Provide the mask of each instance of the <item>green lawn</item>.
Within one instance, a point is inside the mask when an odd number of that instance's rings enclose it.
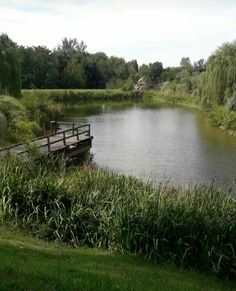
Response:
[[[2,226],[0,228],[0,290],[182,290],[180,291],[189,290],[215,290],[235,290],[236,284],[223,281],[211,275],[201,274],[194,271],[182,271],[173,267],[169,267],[146,261],[142,258],[137,256],[116,254],[112,252],[84,248],[76,249],[69,248],[55,243],[46,243],[43,241],[29,236],[16,231],[8,230]]]

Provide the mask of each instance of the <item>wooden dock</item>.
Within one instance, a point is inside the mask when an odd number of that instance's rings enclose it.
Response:
[[[66,159],[80,154],[89,151],[92,146],[92,141],[93,137],[91,135],[90,128],[90,124],[77,125],[73,123],[56,122],[52,122],[52,134],[40,137],[39,137],[26,143],[20,143],[16,144],[6,147],[0,149],[0,157],[8,153],[18,155],[22,155],[27,154],[31,147],[36,147],[39,152],[40,153],[48,155],[52,154],[63,154]],[[59,127],[60,129],[61,124],[66,124],[71,127],[64,130],[60,131]]]

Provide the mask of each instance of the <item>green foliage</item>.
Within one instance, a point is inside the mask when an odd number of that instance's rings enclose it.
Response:
[[[180,67],[184,70],[188,71],[190,74],[193,70],[193,67],[189,58],[187,57],[183,57],[180,62]]]
[[[22,77],[22,87],[26,89],[81,89],[85,88],[94,89],[117,88],[120,80],[122,85],[129,79],[135,80],[138,70],[138,65],[136,60],[127,63],[123,58],[119,58],[113,56],[109,58],[106,54],[101,52],[93,54],[87,52],[85,43],[82,41],[80,42],[76,39],[70,39],[64,38],[61,44],[55,49],[51,51],[45,47],[20,47],[19,49],[21,57]]]
[[[226,104],[226,108],[231,111],[236,111],[236,88],[233,93],[233,96],[230,98],[228,100]]]
[[[134,83],[132,79],[127,79],[129,80],[125,81],[124,82],[121,88],[122,88],[123,91],[130,91],[134,90]]]
[[[168,68],[164,68],[162,73],[161,76],[161,82],[167,82],[176,81],[176,78],[181,69],[182,68],[176,67],[166,67]]]
[[[15,121],[19,119],[23,119],[25,116],[25,109],[22,105],[19,100],[15,99],[14,97],[8,96],[0,95],[0,113],[1,111],[4,115],[9,125],[10,126],[14,125]]]
[[[4,140],[7,136],[8,130],[7,125],[7,121],[5,116],[0,110],[0,139]]]
[[[147,66],[148,65],[142,65],[140,68],[139,73],[139,77],[144,77],[148,87],[151,88],[152,88],[158,85],[161,81],[161,76],[164,70],[163,71],[163,66],[161,62],[153,62],[155,63],[151,63]]]
[[[17,124],[21,119],[21,121],[25,120],[26,116],[26,111],[24,107],[22,105],[19,100],[15,99],[14,97],[6,96],[1,96],[0,94],[0,125],[1,131],[0,136],[2,140],[6,140],[11,139],[16,142],[16,138]]]
[[[47,95],[40,98],[33,96],[23,97],[20,101],[14,98],[9,96],[0,96],[0,117],[1,139],[9,140],[13,142],[24,141],[32,138],[40,133],[42,133],[44,128],[50,128],[50,121],[59,119],[62,113],[62,106],[47,98]]]
[[[35,234],[48,239],[59,240],[74,246],[79,246],[83,245],[113,249],[123,252],[127,251],[142,254],[150,258],[161,260],[170,261],[183,266],[193,266],[210,270],[215,273],[235,278],[236,272],[236,258],[235,254],[236,246],[236,207],[235,200],[231,198],[234,193],[225,193],[222,189],[212,186],[189,187],[185,189],[176,189],[162,183],[155,188],[136,179],[88,167],[75,171],[70,171],[66,174],[39,167],[30,161],[16,160],[9,157],[0,164],[0,187],[2,220],[15,223],[19,226],[26,228]]]
[[[206,72],[202,74],[202,78],[201,83],[199,87],[199,92],[202,102],[205,107],[210,107],[216,105],[221,105],[226,103],[228,99],[232,97],[234,92],[234,89],[236,85],[236,43],[234,42],[232,43],[227,43],[223,45],[208,59],[207,63]]]
[[[64,37],[62,40],[61,44],[58,45],[57,50],[64,53],[65,55],[69,57],[73,55],[73,54],[78,52],[80,53],[84,53],[86,50],[87,46],[83,41],[79,42],[78,40],[74,38],[72,39]]]
[[[184,69],[179,72],[179,73],[176,77],[177,82],[179,83],[178,85],[184,89],[182,90],[186,93],[187,91],[188,93],[192,91],[192,90],[191,73],[186,69]]]
[[[34,137],[40,132],[40,128],[38,124],[36,122],[25,120],[17,120],[15,126],[15,128],[14,139],[18,141],[26,141],[33,138]]]
[[[24,90],[22,93],[23,97],[21,101],[21,102],[24,106],[26,110],[28,119],[37,123],[41,128],[46,127],[46,128],[50,128],[50,121],[55,120],[59,120],[62,115],[62,105],[61,105],[57,103],[53,100],[49,98],[50,94],[45,94],[43,93],[50,92],[55,92],[50,90],[46,91],[28,91],[26,95]],[[36,93],[34,92],[38,92],[38,94]]]
[[[199,77],[200,72],[205,71],[205,63],[203,59],[199,60],[199,61],[194,63],[194,67],[191,63],[189,58],[182,58],[180,63],[180,67],[172,67],[174,68],[169,67],[163,70],[161,77],[162,82],[160,88],[161,91],[167,94],[171,93],[179,96],[183,95],[188,95],[193,94],[191,95],[197,96],[197,90],[200,82]]]
[[[0,94],[4,94],[11,95],[17,97],[21,95],[20,89],[21,91],[21,86],[20,65],[19,58],[16,46],[16,44],[12,42],[12,40],[5,34],[1,34],[0,37]]]
[[[222,280],[208,274],[198,272],[191,270],[181,270],[172,266],[164,265],[150,262],[140,257],[126,254],[119,254],[109,251],[81,247],[77,249],[69,248],[60,244],[47,242],[34,238],[30,235],[16,229],[12,229],[9,225],[3,226],[0,225],[0,255],[1,259],[0,270],[1,277],[0,284],[0,290],[21,290],[42,291],[46,289],[62,291],[65,290],[72,291],[76,290],[91,291],[118,291],[122,290],[131,291],[141,291],[145,290],[152,291],[167,291],[171,290],[176,291],[198,291],[202,290],[207,291],[232,291],[236,284],[231,281]]]
[[[199,73],[200,73],[206,70],[206,64],[204,59],[200,59],[199,61],[195,62],[194,63],[194,70]]]
[[[177,93],[173,93],[173,91],[169,89],[169,84],[166,84],[167,88],[164,87],[163,90],[155,91],[151,91],[145,92],[144,97],[144,98],[147,97],[150,99],[151,98],[155,103],[155,101],[158,102],[169,102],[177,104],[182,104],[187,105],[191,107],[194,106],[194,107],[198,107],[198,99],[197,99],[193,96],[192,95],[181,92],[179,94]]]
[[[142,98],[142,92],[129,91],[125,92],[121,90],[111,89],[104,90],[22,90],[23,100],[26,98],[30,103],[32,97],[37,99],[35,100],[42,100],[46,98],[46,100],[51,100],[51,102],[56,102],[68,104],[73,104],[77,103],[81,101],[93,101],[98,100],[96,101],[113,100],[136,100]],[[27,106],[24,101],[23,102],[27,108]]]
[[[86,86],[86,79],[87,77],[83,66],[80,62],[80,57],[76,55],[69,61],[69,62],[67,66],[64,71],[63,80],[63,87],[68,88],[72,88],[70,89],[77,88],[85,88]]]
[[[31,88],[29,89],[37,88],[41,89],[48,88],[48,89],[53,88],[57,88],[58,84],[58,80],[59,76],[57,68],[57,60],[54,54],[50,50],[45,47],[41,46],[35,47],[25,47],[20,46],[19,51],[21,58],[21,64],[22,86],[24,88]]]
[[[230,111],[229,111],[223,107],[217,107],[209,114],[210,120],[213,126],[218,127],[222,127],[223,129],[232,130],[236,130],[236,112]]]

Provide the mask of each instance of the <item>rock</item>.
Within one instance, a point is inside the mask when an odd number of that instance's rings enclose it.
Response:
[[[135,86],[135,90],[139,91],[143,90],[145,86],[145,82],[143,77],[141,78],[137,81],[137,82]]]

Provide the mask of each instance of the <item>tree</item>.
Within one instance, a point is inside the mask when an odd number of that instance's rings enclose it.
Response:
[[[176,78],[181,69],[182,68],[176,67],[168,67],[164,69],[163,70],[163,71],[161,75],[161,81],[164,82],[168,81],[172,81],[176,80]]]
[[[54,49],[53,54],[57,61],[57,68],[59,76],[58,77],[58,87],[63,88],[69,88],[73,83],[73,89],[78,80],[78,75],[81,70],[82,63],[81,59],[84,59],[87,53],[86,52],[86,48],[87,48],[86,44],[82,41],[80,42],[76,39],[69,39],[65,37],[65,38],[62,39],[62,43],[58,45],[56,49]],[[77,71],[77,77],[73,77],[72,74],[76,71]],[[76,64],[80,64],[80,68],[76,69]],[[80,85],[77,86],[81,86],[81,81],[79,81]],[[72,79],[74,80],[70,80],[70,77],[74,78]],[[81,60],[78,62],[79,58]],[[76,62],[75,60],[76,57]]]
[[[199,93],[201,97],[202,101],[205,106],[211,106],[215,104],[220,105],[226,103],[228,99],[232,98],[234,94],[236,83],[236,42],[231,43],[226,43],[217,49],[215,53],[208,59],[206,67],[206,72],[203,72],[201,76],[201,84],[199,87]]]
[[[3,94],[8,94],[13,96],[18,97],[21,95],[21,81],[20,64],[19,57],[16,44],[5,34],[1,34],[3,35],[0,35],[0,92]]]
[[[58,51],[62,51],[64,53],[68,56],[72,56],[74,53],[78,52],[85,53],[87,46],[83,41],[79,42],[76,38],[70,39],[69,37],[69,39],[65,37],[65,38],[62,39],[62,43],[58,45],[57,49]]]
[[[149,65],[149,69],[147,82],[149,86],[153,86],[159,84],[161,80],[161,75],[163,71],[163,66],[161,62],[154,62],[154,63]]]
[[[189,58],[187,57],[183,57],[180,62],[180,64],[181,68],[187,70],[190,74],[193,70],[193,67]]]
[[[195,71],[200,73],[206,70],[206,64],[204,59],[200,59],[199,61],[195,62],[194,63],[194,69]]]
[[[58,75],[59,75],[57,67],[57,60],[50,50],[43,46],[39,46],[35,47],[20,47],[21,62],[22,72],[22,87],[24,88],[53,89],[58,87]]]
[[[65,88],[69,88],[76,89],[85,88],[86,86],[87,78],[80,54],[74,54],[74,55],[70,61],[65,69],[64,74],[64,78],[63,80]]]
[[[139,69],[139,78],[144,77],[146,79],[147,79],[149,71],[149,66],[145,64],[142,64]]]

